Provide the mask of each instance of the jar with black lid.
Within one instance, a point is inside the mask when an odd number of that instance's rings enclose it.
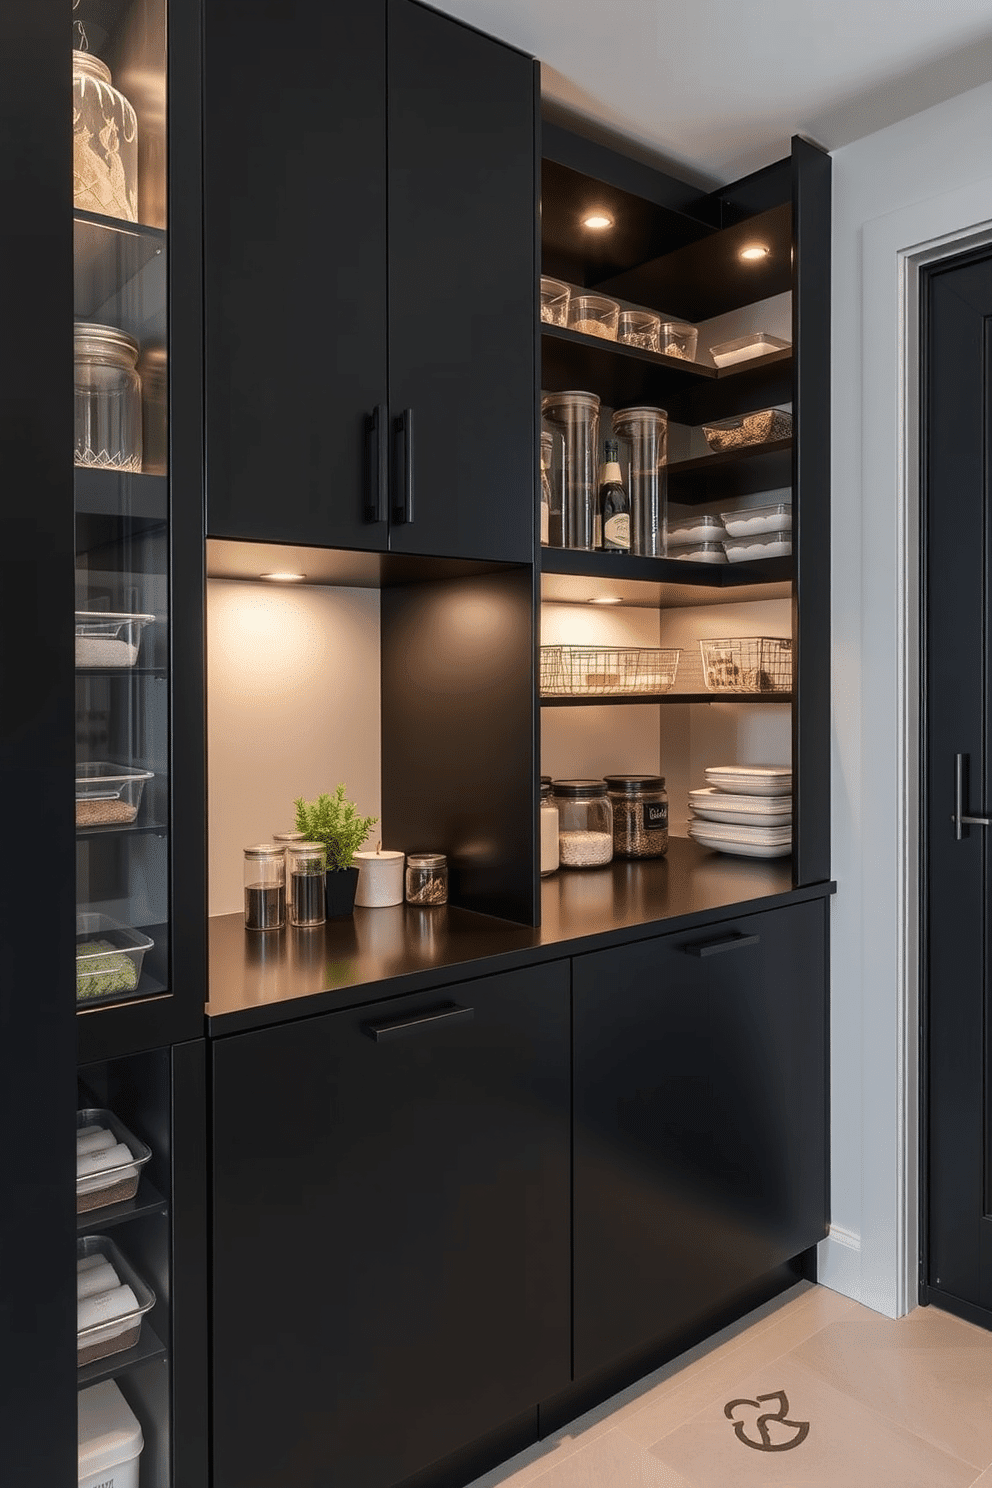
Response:
[[[602,780],[576,779],[572,780],[555,780],[552,785],[552,796],[559,815],[559,845],[561,866],[572,868],[598,867],[609,863],[613,856],[613,835],[612,812],[606,786]]]
[[[618,774],[604,777],[613,809],[613,843],[615,856],[631,859],[657,858],[666,855],[668,843],[668,798],[665,789],[665,778],[657,775],[632,775]]]

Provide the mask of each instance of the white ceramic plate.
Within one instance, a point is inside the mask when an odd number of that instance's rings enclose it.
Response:
[[[695,838],[701,846],[714,851],[729,855],[765,859],[779,858],[790,855],[792,851],[791,842],[784,845],[767,845],[714,843]]]
[[[790,767],[757,766],[725,766],[707,767],[704,772],[707,782],[721,791],[745,795],[780,796],[792,793],[792,772]]]
[[[791,796],[760,796],[745,794],[737,795],[711,786],[689,792],[689,805],[703,817],[714,811],[730,814],[725,816],[713,816],[714,820],[736,820],[742,817],[762,825],[784,825],[791,819],[792,807]]]
[[[745,827],[754,826],[763,826],[768,824],[768,818],[752,813],[722,809],[716,806],[693,805],[692,809],[696,818],[702,821],[737,825]],[[793,814],[789,811],[783,815],[777,815],[773,818],[775,825],[791,826]]]

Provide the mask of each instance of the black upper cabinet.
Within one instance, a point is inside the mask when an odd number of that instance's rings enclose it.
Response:
[[[410,0],[382,0],[343,8],[267,2],[246,26],[243,5],[213,0],[206,13],[205,158],[207,528],[212,536],[505,561],[530,561],[534,544],[536,262],[535,257],[535,68],[530,59]]]

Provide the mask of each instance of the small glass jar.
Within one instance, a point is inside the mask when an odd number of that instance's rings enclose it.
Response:
[[[666,855],[668,844],[668,802],[664,777],[653,775],[609,775],[605,779],[613,811],[613,842],[615,856],[630,859],[657,858]]]
[[[547,276],[541,276],[541,321],[560,327],[566,326],[569,301],[571,292],[570,286],[566,283]]]
[[[620,312],[618,323],[618,340],[627,345],[655,352],[659,352],[659,337],[660,317],[649,310],[627,309]]]
[[[443,853],[423,852],[407,854],[405,882],[407,903],[420,906],[446,905],[448,898],[448,870],[446,857]]]
[[[575,779],[553,781],[552,794],[559,816],[559,848],[561,867],[592,868],[608,864],[613,858],[613,813],[604,780]]]
[[[567,324],[570,329],[585,334],[612,341],[616,341],[620,308],[618,302],[605,296],[589,293],[573,293],[568,303]]]
[[[326,917],[325,896],[326,849],[323,844],[304,841],[288,844],[285,849],[285,855],[289,896],[290,922],[293,926],[306,927],[324,924]]]
[[[559,837],[559,812],[551,794],[551,777],[541,775],[540,780],[540,877],[550,876],[558,869],[560,862]]]
[[[137,176],[138,172],[137,122],[135,110],[125,96],[112,86],[110,70],[98,57],[75,49],[72,54],[73,92],[73,176],[74,206],[83,210],[130,221],[138,220]]]
[[[244,848],[244,888],[245,928],[251,930],[270,930],[283,928],[285,922],[286,896],[285,858],[282,848],[267,844]]]
[[[74,329],[74,379],[75,445],[74,462],[76,466],[106,468],[135,473],[142,471],[142,426],[141,381],[136,369],[139,347],[134,339],[117,328],[94,323],[76,322]]]
[[[540,489],[540,545],[550,545],[551,511],[553,500],[550,474],[553,457],[553,434],[549,431],[541,431]]]

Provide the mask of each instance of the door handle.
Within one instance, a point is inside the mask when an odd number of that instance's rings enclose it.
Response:
[[[414,519],[414,460],[413,437],[413,408],[407,408],[395,422],[395,434],[398,448],[397,467],[397,500],[393,503],[392,520],[394,524],[412,523]]]
[[[474,1008],[461,1006],[453,1003],[445,1003],[416,1013],[360,1025],[362,1033],[377,1042],[408,1036],[426,1028],[432,1027],[443,1021],[451,1022],[456,1021],[466,1023],[474,1019]]]
[[[379,404],[366,421],[368,449],[368,487],[364,518],[367,523],[386,522],[388,515],[388,458],[389,454],[388,437],[388,411],[385,404]]]
[[[957,754],[955,758],[955,809],[951,819],[954,824],[956,840],[962,840],[965,825],[977,825],[985,827],[992,825],[992,819],[988,816],[977,816],[965,814],[965,776],[967,755]]]
[[[711,941],[690,943],[683,947],[684,953],[700,958],[728,952],[759,944],[760,936],[754,935],[730,934]]]

